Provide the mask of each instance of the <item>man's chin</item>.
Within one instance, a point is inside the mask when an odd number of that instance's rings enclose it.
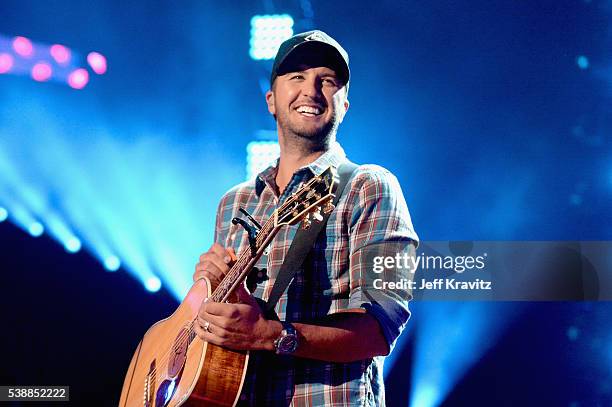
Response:
[[[327,135],[328,132],[323,131],[319,130],[320,131],[299,131],[295,132],[296,135],[301,138],[309,139],[313,140],[324,139]]]

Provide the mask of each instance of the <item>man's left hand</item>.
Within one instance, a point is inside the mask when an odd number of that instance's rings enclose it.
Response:
[[[252,295],[248,293],[242,284],[236,291],[238,303],[220,303],[203,301],[199,311],[195,331],[200,338],[210,343],[236,350],[274,350],[274,341],[279,335],[282,329],[280,322],[265,319],[259,305]]]

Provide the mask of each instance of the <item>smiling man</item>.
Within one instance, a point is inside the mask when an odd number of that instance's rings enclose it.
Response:
[[[235,304],[206,302],[201,305],[196,331],[203,340],[233,349],[251,349],[251,357],[239,404],[257,406],[379,406],[384,405],[383,362],[409,319],[408,296],[368,287],[365,276],[371,269],[365,253],[370,248],[390,242],[397,248],[413,253],[418,240],[398,181],[390,172],[376,165],[360,165],[355,168],[340,199],[305,260],[274,308],[275,318],[263,313],[260,303],[268,300],[278,274],[296,233],[296,227],[284,227],[274,239],[268,252],[258,261],[257,268],[267,268],[268,278],[258,282],[252,295],[243,288],[239,290],[240,302]],[[243,207],[261,223],[304,182],[326,170],[329,166],[342,167],[349,161],[336,139],[336,132],[350,106],[347,97],[350,75],[347,52],[332,38],[319,30],[294,35],[281,45],[273,65],[270,90],[266,95],[268,110],[276,119],[280,150],[278,161],[252,180],[234,187],[223,196],[218,208],[214,245],[200,257],[193,279],[207,277],[216,285],[230,268],[237,252],[248,249],[246,233],[231,221]]]

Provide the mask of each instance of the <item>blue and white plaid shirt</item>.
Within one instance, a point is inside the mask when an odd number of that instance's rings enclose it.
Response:
[[[320,235],[314,246],[306,266],[297,272],[292,282],[278,302],[275,310],[280,319],[295,322],[314,323],[327,315],[352,309],[364,308],[377,319],[391,349],[409,318],[408,296],[377,289],[374,297],[366,290],[364,277],[367,272],[365,249],[387,241],[401,244],[407,250],[414,250],[418,238],[414,230],[405,200],[396,177],[380,166],[362,164],[354,173],[343,195],[328,221],[325,235]],[[269,352],[252,352],[239,405],[266,406],[384,406],[383,356],[349,363],[335,363],[288,356],[279,356]],[[274,180],[278,169],[274,165],[261,172],[256,179],[237,185],[224,195],[218,207],[215,232],[215,242],[235,249],[237,253],[248,249],[248,240],[243,228],[230,222],[233,217],[240,216],[238,209],[242,206],[262,225],[298,186],[315,175],[319,175],[330,166],[337,167],[347,159],[338,142],[333,147],[311,164],[296,171],[281,196]],[[267,301],[279,270],[299,225],[283,227],[271,243],[268,254],[259,259],[257,267],[267,269],[268,279],[258,284],[254,296]]]

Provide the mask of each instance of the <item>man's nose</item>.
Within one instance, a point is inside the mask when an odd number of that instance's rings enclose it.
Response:
[[[322,86],[321,81],[316,78],[308,78],[303,81],[301,91],[304,96],[308,96],[314,99],[319,99],[322,95]]]

